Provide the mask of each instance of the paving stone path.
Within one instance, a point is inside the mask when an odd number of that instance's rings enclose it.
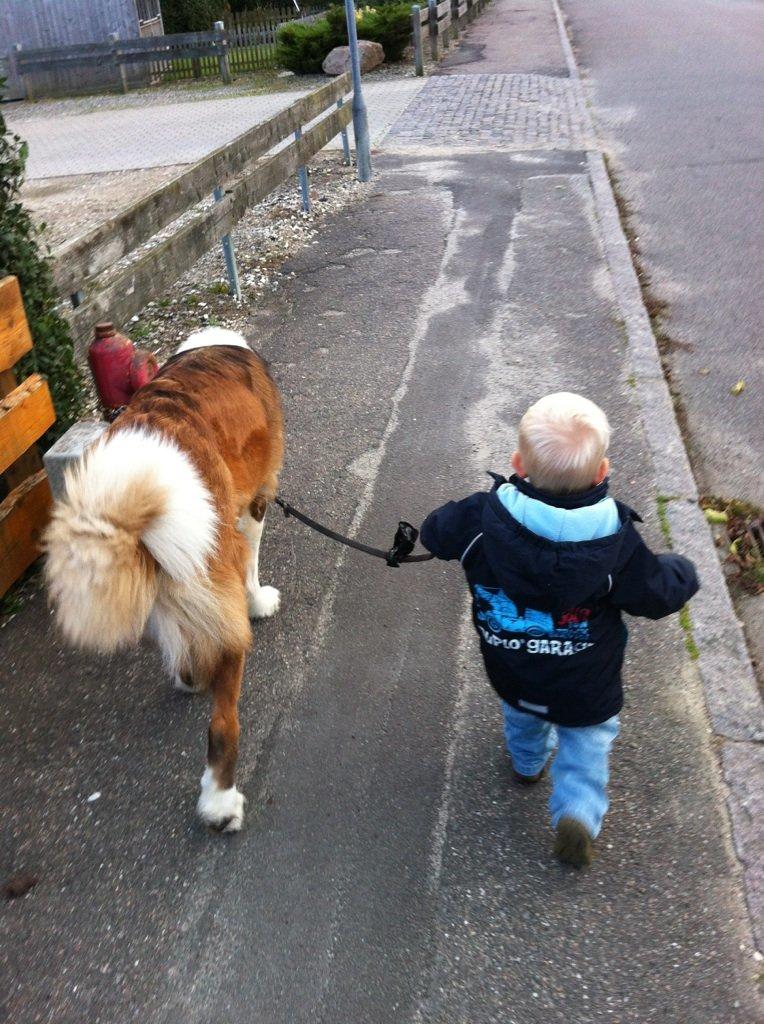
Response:
[[[453,74],[422,80],[403,78],[365,84],[372,145],[394,150],[423,146],[490,147],[494,149],[523,150],[535,149],[582,150],[593,144],[587,133],[583,104],[576,84],[565,78],[535,74]],[[32,179],[169,166],[193,162],[294,101],[304,91],[257,96],[214,98],[190,102],[184,99],[153,105],[71,112],[71,103],[64,117],[51,112],[47,117],[9,117],[15,128],[29,143],[28,177]],[[328,148],[339,148],[339,136]]]
[[[252,126],[269,118],[307,92],[303,90],[258,96],[215,98],[190,102],[184,99],[147,106],[92,110],[72,114],[69,100],[66,115],[25,118],[22,111],[9,117],[10,123],[29,144],[27,176],[31,179],[141,169],[190,163],[232,140]],[[366,84],[365,91],[372,144],[376,146],[409,102],[423,87],[424,80],[404,78]],[[340,144],[339,136],[330,146],[337,148]]]
[[[386,138],[385,148],[400,149],[416,146],[481,147],[487,145],[494,149],[526,150],[531,149],[584,150],[595,145],[587,132],[587,121],[581,95],[576,83],[564,78],[535,74],[455,74],[430,78],[424,89],[415,95]]]

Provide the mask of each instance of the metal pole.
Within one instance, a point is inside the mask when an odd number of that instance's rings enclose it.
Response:
[[[439,42],[438,25],[437,0],[428,0],[429,18],[429,27],[431,54],[432,60],[437,61],[439,58]]]
[[[215,21],[213,27],[214,32],[218,34],[219,38],[217,46],[221,78],[225,84],[230,84],[231,80],[228,52],[228,42],[223,21]]]
[[[421,9],[418,4],[414,4],[411,9],[412,13],[412,26],[414,46],[415,66],[415,73],[417,77],[422,77],[424,73],[421,26]]]
[[[451,5],[451,30],[453,40],[458,40],[459,36],[459,6],[460,0],[452,0]]]
[[[358,180],[362,182],[370,181],[372,174],[367,108],[362,94],[360,64],[354,0],[344,0],[347,26],[353,86],[353,96],[352,105]]]
[[[236,259],[234,250],[230,234],[225,234],[221,240],[226,269],[229,285],[229,293],[241,302],[241,290]],[[220,202],[224,199],[225,193],[224,189],[219,186],[215,188],[213,195],[216,202]]]
[[[342,145],[343,149],[343,161],[346,166],[351,165],[351,160],[349,140],[347,129],[345,127],[341,132]],[[337,108],[340,109],[344,104],[344,99],[341,97],[337,102]]]
[[[302,200],[302,208],[305,213],[310,212],[310,205],[309,184],[307,168],[304,164],[298,167],[298,176],[300,184]],[[297,128],[294,134],[295,140],[301,139],[302,135],[301,128]]]

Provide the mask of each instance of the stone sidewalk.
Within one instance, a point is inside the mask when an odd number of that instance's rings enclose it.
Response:
[[[564,150],[587,150],[595,145],[580,94],[568,78],[533,74],[454,74],[431,78],[423,90],[414,96],[385,139],[385,148],[390,150],[426,147],[440,147],[444,149],[471,147],[525,151],[539,149]]]

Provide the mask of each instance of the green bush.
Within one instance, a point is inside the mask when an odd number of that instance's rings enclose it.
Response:
[[[262,11],[273,12],[277,15],[284,15],[287,11],[291,17],[298,15],[291,0],[227,0],[225,6],[233,13],[238,13],[250,11]],[[326,3],[319,0],[308,2],[304,0],[298,0],[301,15],[310,14],[317,10],[322,11],[326,8]]]
[[[357,25],[357,32],[359,39],[380,43],[384,49],[386,62],[399,62],[411,38],[411,4],[404,2],[385,2],[373,7],[363,7],[358,10]],[[332,29],[332,36],[342,40],[332,45],[347,45],[347,36],[344,6],[331,6],[325,15]]]
[[[299,23],[283,26],[278,35],[277,62],[289,70],[302,74],[319,73],[325,56],[336,46],[348,45],[344,7],[336,5],[327,10],[325,17],[309,25]],[[364,7],[358,11],[357,28],[358,38],[380,43],[384,49],[386,61],[395,62],[401,59],[410,39],[411,29],[411,7],[407,2],[383,3],[377,7]]]
[[[285,68],[299,74],[315,74],[321,72],[323,60],[333,47],[341,44],[332,38],[329,25],[325,18],[312,24],[294,23],[285,25],[280,29],[277,38],[276,63]]]
[[[374,9],[374,22],[369,31],[376,32],[375,37],[367,33],[366,26],[362,26],[361,38],[366,38],[381,43],[385,52],[386,60],[390,62],[398,62],[403,58],[404,52],[411,42],[411,4],[403,2],[396,3],[385,3]]]
[[[163,19],[164,31],[169,34],[190,31],[207,31],[211,30],[215,21],[223,19],[226,6],[225,0],[162,0],[161,5]]]
[[[7,128],[4,117],[0,112],[0,278],[14,274],[19,280],[23,300],[34,343],[33,351],[21,361],[17,370],[22,376],[37,371],[47,378],[57,415],[57,422],[46,437],[46,442],[51,442],[62,433],[78,418],[82,406],[83,384],[81,373],[77,365],[68,324],[55,310],[58,298],[52,275],[50,258],[42,240],[42,229],[36,226],[19,198],[28,152],[27,144]]]

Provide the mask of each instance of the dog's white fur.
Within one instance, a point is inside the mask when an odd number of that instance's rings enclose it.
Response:
[[[245,797],[235,786],[228,789],[219,788],[211,771],[208,767],[203,774],[201,781],[201,790],[197,805],[197,814],[210,826],[221,828],[225,832],[238,831],[242,828]]]
[[[217,516],[209,491],[188,456],[167,437],[135,428],[116,433],[98,442],[77,466],[66,474],[66,500],[56,506],[47,538],[48,562],[46,571],[59,625],[72,642],[88,648],[106,651],[137,640],[144,629],[155,597],[139,577],[122,571],[126,558],[133,558],[141,541],[170,579],[184,587],[198,589],[202,605],[207,562],[217,540]],[[113,610],[120,605],[112,588],[128,582],[136,587],[135,600],[126,602],[131,612],[120,620]]]
[[[128,493],[150,476],[165,499],[164,511],[148,524],[140,539],[169,576],[179,582],[188,582],[205,569],[207,559],[215,543],[217,518],[210,494],[187,455],[167,437],[136,429],[123,431],[98,442],[67,482],[67,496],[72,503],[76,502],[83,516],[91,517],[94,523],[122,506]]]
[[[261,586],[259,579],[259,549],[264,526],[264,520],[259,521],[247,513],[239,519],[238,527],[240,531],[248,541],[251,551],[251,558],[248,569],[246,582],[249,614],[251,618],[265,618],[273,616],[278,610],[280,605],[280,593],[276,588],[269,586]]]
[[[212,326],[191,334],[178,348],[176,354],[180,354],[189,350],[203,347],[222,346],[234,346],[249,349],[250,347],[242,335],[235,331],[225,328]]]

